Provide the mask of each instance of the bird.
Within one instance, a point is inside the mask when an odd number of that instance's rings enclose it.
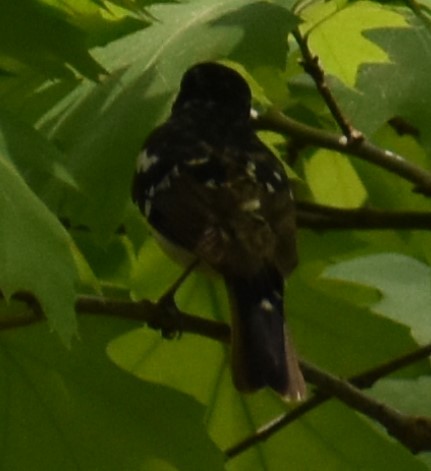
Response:
[[[291,185],[281,162],[257,136],[253,126],[250,88],[244,78],[231,67],[217,62],[201,62],[190,67],[184,74],[169,117],[149,134],[138,156],[132,188],[132,198],[169,254],[177,253],[176,258],[197,260],[224,278],[231,312],[231,368],[234,386],[242,393],[254,392],[267,387],[286,399],[300,400],[305,396],[306,386],[285,320],[284,311],[284,280],[297,265],[295,213]]]

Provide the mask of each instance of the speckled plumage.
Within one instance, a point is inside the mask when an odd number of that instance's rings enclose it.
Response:
[[[224,277],[230,298],[232,310],[232,361],[234,382],[240,391],[251,391],[268,386],[285,396],[297,398],[303,396],[305,388],[293,349],[287,337],[283,312],[283,277],[291,273],[297,262],[295,236],[295,217],[289,182],[281,163],[258,138],[253,129],[250,117],[251,94],[248,86],[242,77],[231,69],[215,63],[204,63],[193,67],[185,74],[170,118],[148,136],[138,162],[133,188],[133,197],[150,223],[165,239],[198,257]]]

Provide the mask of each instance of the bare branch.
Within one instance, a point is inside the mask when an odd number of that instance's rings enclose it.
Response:
[[[431,451],[431,418],[427,417],[413,416],[402,413],[371,397],[367,396],[351,383],[340,379],[309,364],[303,362],[301,366],[304,372],[305,377],[314,384],[318,384],[320,390],[335,397],[352,408],[360,412],[378,422],[386,428],[387,432],[414,453],[426,451]]]
[[[108,299],[97,296],[89,296],[83,295],[78,297],[75,303],[76,312],[81,315],[88,315],[109,316],[127,320],[131,320],[147,324],[152,328],[164,332],[186,332],[204,336],[225,343],[229,342],[230,332],[229,325],[191,315],[176,309],[175,315],[162,303],[156,303],[146,300],[135,302],[128,300],[122,300]],[[32,294],[25,292],[20,292],[13,295],[13,299],[25,303],[30,311],[21,316],[0,317],[0,330],[4,330],[31,325],[45,320],[38,301]],[[0,291],[0,299],[4,298]]]
[[[303,58],[302,65],[305,71],[311,76],[315,83],[316,87],[324,100],[327,106],[341,130],[343,134],[347,139],[350,144],[361,141],[363,137],[362,133],[353,127],[339,107],[326,82],[324,71],[320,65],[318,57],[311,52],[308,46],[307,39],[302,36],[299,29],[295,29],[292,33],[301,51]]]
[[[292,410],[278,417],[265,425],[224,452],[226,456],[231,459],[257,444],[263,442],[288,425],[333,397],[336,397],[356,409],[387,426],[390,433],[402,443],[414,452],[430,449],[431,418],[413,417],[401,414],[386,406],[382,410],[374,400],[365,395],[356,388],[368,388],[380,379],[400,369],[426,358],[431,355],[431,343],[410,353],[396,358],[364,372],[345,381],[339,379],[305,362],[301,362],[301,367],[307,380],[319,387],[315,395]],[[377,417],[373,413],[375,408],[378,412]],[[361,403],[361,407],[357,406],[356,401]],[[341,396],[338,390],[342,391]]]
[[[309,202],[297,201],[296,205],[298,226],[321,230],[335,229],[344,230],[348,230],[355,229],[359,230],[382,229],[431,230],[431,211],[427,212],[421,211],[388,211],[368,208],[348,209],[336,208]]]
[[[229,326],[226,324],[191,315],[178,310],[173,317],[171,312],[166,310],[164,305],[146,300],[138,302],[116,300],[90,296],[80,296],[76,302],[76,311],[81,314],[106,315],[145,323],[155,330],[166,331],[186,332],[201,335],[218,341],[225,342],[229,342],[230,331]]]
[[[431,196],[431,173],[407,160],[401,156],[391,151],[382,149],[374,145],[365,139],[349,141],[345,136],[313,127],[299,122],[291,118],[276,110],[269,110],[265,115],[261,116],[257,119],[255,124],[257,128],[275,131],[297,139],[301,142],[314,146],[330,149],[349,155],[355,156],[387,170],[399,176],[415,185],[415,191],[422,193],[428,196]]]

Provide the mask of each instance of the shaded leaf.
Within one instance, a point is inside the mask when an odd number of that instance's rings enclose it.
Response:
[[[431,406],[431,397],[429,393],[431,386],[431,377],[425,376],[414,380],[400,379],[387,379],[380,381],[372,388],[372,392],[378,399],[407,414],[428,416]]]
[[[52,8],[52,13],[78,29],[85,42],[85,47],[101,46],[120,37],[149,25],[149,18],[137,13],[141,13],[142,9],[136,5],[136,0],[120,0],[117,2],[113,2],[101,0],[36,0],[47,6]]]
[[[51,205],[55,199],[51,193],[54,186],[59,190],[66,187],[77,191],[76,185],[71,175],[60,162],[62,157],[57,148],[32,127],[16,119],[9,113],[0,110],[0,148],[3,158],[8,159],[17,169],[31,188],[46,204]]]
[[[72,336],[76,333],[76,323],[74,310],[76,270],[70,250],[68,236],[56,218],[30,190],[11,163],[0,152],[0,289],[7,298],[17,291],[31,291],[38,299],[51,327],[58,332],[65,343],[69,344]]]
[[[3,58],[12,61],[12,70],[14,70],[14,61],[34,67],[50,77],[72,77],[70,66],[82,74],[94,80],[98,79],[99,75],[105,72],[103,67],[94,60],[87,50],[84,37],[79,30],[57,15],[54,9],[35,1],[27,0],[1,2],[0,7],[0,53]]]
[[[390,253],[365,257],[340,263],[325,269],[324,277],[342,280],[374,287],[382,293],[382,299],[372,306],[373,311],[410,327],[414,338],[421,344],[428,343],[431,336],[430,308],[431,304],[431,269],[426,265],[412,258],[397,254]]]
[[[82,339],[75,342],[71,350],[66,350],[53,335],[49,334],[44,324],[0,334],[0,368],[1,372],[0,400],[3,420],[0,425],[0,435],[7,447],[2,446],[2,464],[5,469],[16,471],[28,468],[35,470],[57,469],[68,470],[98,469],[107,471],[153,469],[148,467],[154,462],[167,463],[180,470],[201,470],[203,461],[207,470],[218,470],[222,468],[221,454],[207,437],[202,422],[203,407],[184,395],[156,385],[146,384],[119,370],[106,358],[105,347],[111,337],[133,326],[130,322],[105,318],[102,324],[99,317],[81,320]]]

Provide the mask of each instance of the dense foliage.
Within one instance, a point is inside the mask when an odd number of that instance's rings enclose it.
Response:
[[[431,470],[431,214],[431,1],[379,2],[364,1],[202,0],[175,3],[138,0],[5,0],[0,5],[0,406],[1,467],[8,470],[222,469]],[[202,60],[223,60],[244,74],[253,90],[262,138],[280,155],[294,181],[298,211],[300,264],[288,283],[286,304],[291,328],[310,386],[310,399],[303,405],[285,404],[269,391],[243,397],[231,386],[226,341],[227,301],[221,282],[194,273],[179,287],[175,300],[183,315],[180,321],[167,317],[161,299],[182,271],[159,250],[146,224],[130,200],[130,186],[136,158],[146,134],[165,118],[184,70]],[[155,326],[172,335],[168,327],[184,331],[179,338],[165,340]]]

